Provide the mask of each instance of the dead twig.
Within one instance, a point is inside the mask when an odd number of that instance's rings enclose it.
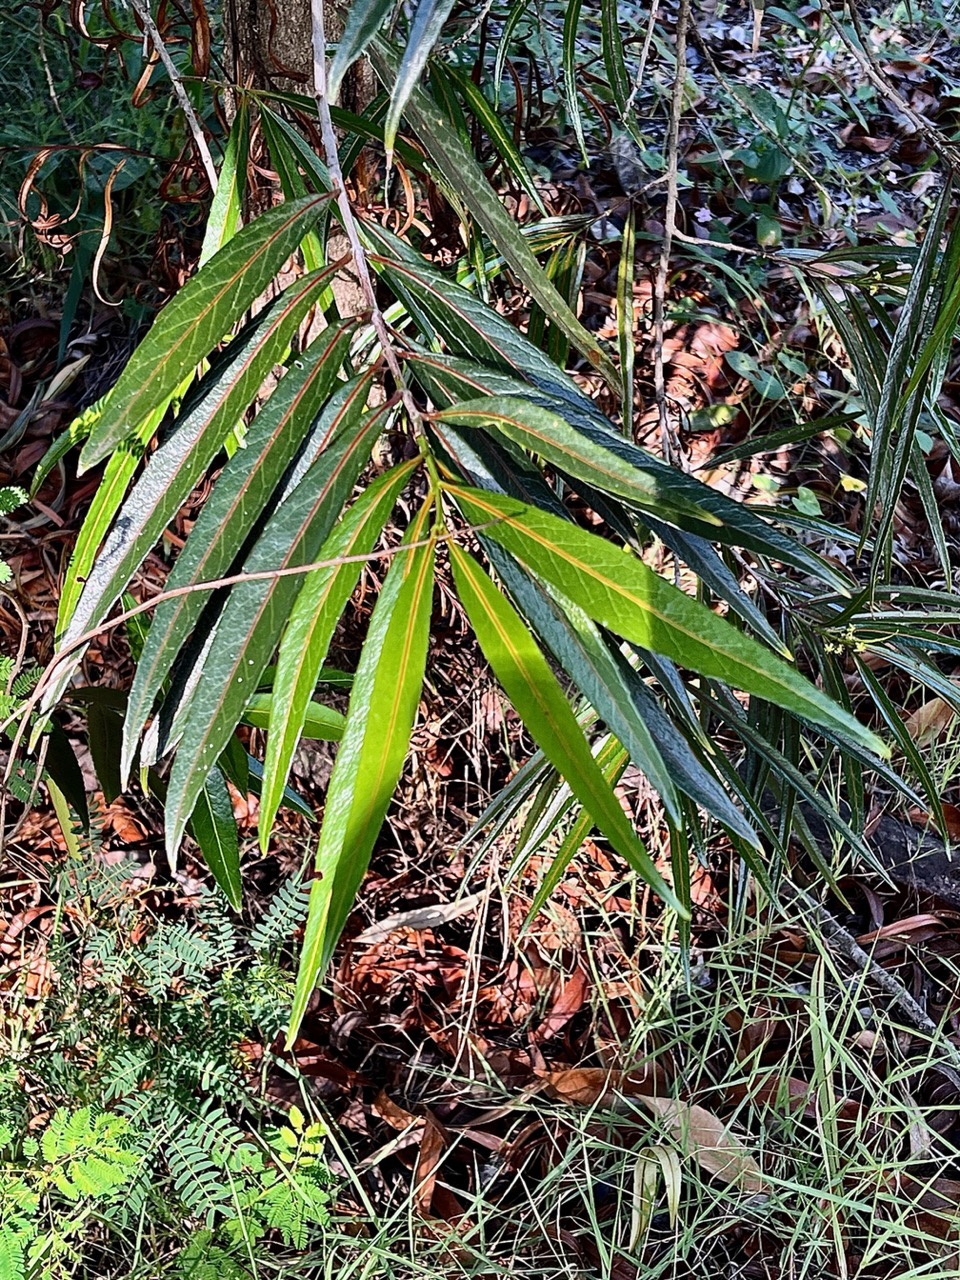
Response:
[[[184,86],[181,76],[169,53],[151,14],[147,0],[131,0],[132,7],[142,23],[146,34],[152,43],[170,78],[173,89],[186,119],[212,190],[216,189],[218,178],[217,171],[201,125]]]
[[[674,465],[682,465],[679,435],[671,426],[667,401],[664,360],[664,344],[665,334],[664,311],[679,199],[679,130],[686,76],[686,44],[690,13],[690,0],[681,0],[677,22],[675,49],[676,65],[666,143],[666,206],[664,233],[653,293],[654,343],[654,387],[664,459]]]

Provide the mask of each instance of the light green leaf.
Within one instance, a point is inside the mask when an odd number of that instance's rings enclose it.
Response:
[[[662,898],[684,916],[689,913],[659,873],[597,765],[589,745],[558,682],[523,621],[504,596],[474,560],[451,541],[449,551],[458,592],[488,662],[521,719],[545,755],[620,854]]]
[[[235,235],[241,223],[242,205],[246,183],[249,142],[249,106],[244,98],[239,105],[231,127],[206,227],[198,265],[201,269]]]
[[[304,722],[304,714],[317,683],[337,622],[353,591],[364,565],[360,560],[314,571],[305,579],[283,634],[274,676],[259,825],[261,847],[266,847]],[[386,523],[404,484],[418,463],[415,459],[397,466],[372,482],[327,539],[318,556],[323,561],[369,554]]]
[[[418,0],[410,27],[407,43],[392,83],[390,104],[384,126],[384,139],[388,169],[391,164],[394,143],[401,116],[423,73],[430,55],[439,38],[444,24],[454,6],[454,0]]]
[[[395,556],[373,612],[353,686],[344,734],[331,777],[316,859],[317,878],[313,883],[287,1043],[295,1038],[313,987],[329,960],[364,874],[405,760],[421,692],[428,644],[433,588],[434,545],[432,541]],[[420,543],[424,536],[432,503],[428,503],[411,523],[404,543]]]
[[[233,811],[233,804],[223,773],[215,766],[210,772],[197,800],[190,824],[207,866],[235,911],[242,910],[242,883],[240,874],[238,833]]]
[[[242,583],[232,588],[191,692],[171,773],[165,816],[167,849],[174,856],[185,824],[210,765],[218,758],[260,682],[303,581],[301,575],[287,574]],[[277,508],[243,565],[243,573],[274,573],[313,562],[348,499],[383,425],[383,417],[391,408],[385,404],[367,417],[361,427],[343,430],[329,444],[285,502]],[[172,712],[164,703],[164,718]]]
[[[319,215],[328,195],[319,195],[275,206],[242,229],[181,289],[159,315],[148,334],[128,362],[82,452],[81,468],[86,470],[105,459],[147,415],[165,401],[203,357],[208,355],[270,282]]]
[[[770,702],[808,720],[838,730],[880,756],[890,753],[880,740],[791,667],[759,643],[653,572],[636,556],[557,517],[510,499],[478,490],[450,488],[466,519],[515,555],[526,566],[567,595],[593,619],[633,643]]]
[[[339,741],[342,737],[345,720],[343,714],[309,698],[303,710],[299,736],[314,740]],[[257,693],[252,697],[243,714],[243,722],[261,729],[268,729],[271,721],[275,716],[276,698],[273,693]]]
[[[169,591],[224,577],[266,507],[271,502],[286,470],[310,433],[313,422],[334,386],[350,340],[352,324],[326,329],[294,363],[248,429],[244,448],[236,451],[227,463],[207,499],[166,583]],[[209,591],[195,591],[158,605],[133,681],[124,732],[123,777],[128,779],[137,743],[155,699],[176,658],[212,598]],[[364,378],[347,385],[333,397],[330,414],[324,414],[318,431],[311,436],[313,457],[348,423],[357,421],[365,406],[371,380]]]

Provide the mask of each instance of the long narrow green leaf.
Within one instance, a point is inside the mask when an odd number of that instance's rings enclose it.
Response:
[[[678,788],[740,838],[758,847],[758,837],[712,775],[703,766],[642,680],[615,648],[610,648],[588,616],[569,600],[529,579],[510,557],[488,538],[481,538],[495,568],[536,633],[547,644],[566,673],[629,752],[631,758],[663,800],[668,816],[679,814]]]
[[[583,0],[568,0],[564,17],[563,45],[564,96],[567,118],[573,128],[584,164],[589,163],[579,102],[579,88],[576,64],[576,43]]]
[[[521,719],[541,749],[620,854],[662,898],[684,916],[689,908],[679,901],[654,864],[602,774],[561,687],[523,621],[479,565],[454,543],[448,545],[458,592],[488,662]]]
[[[614,102],[621,116],[625,118],[627,113],[627,103],[631,93],[631,84],[626,68],[623,50],[623,37],[621,29],[621,12],[618,0],[601,0],[601,47],[607,79]]]
[[[206,227],[198,265],[200,269],[235,235],[241,223],[242,205],[245,188],[249,143],[249,107],[245,98],[240,103],[230,131]]]
[[[134,353],[110,395],[103,416],[93,430],[81,454],[81,468],[88,469],[108,456],[144,418],[167,398],[200,360],[209,354],[249,306],[260,295],[317,218],[328,196],[312,196],[272,208],[238,232],[178,293],[158,317],[147,336]]]
[[[421,77],[446,20],[454,7],[455,0],[418,0],[413,16],[406,45],[392,82],[390,104],[384,126],[384,138],[388,169],[392,161],[393,146],[401,117]]]
[[[617,287],[617,310],[618,342],[623,390],[622,397],[622,409],[624,432],[628,437],[633,437],[634,399],[634,371],[636,350],[634,304],[634,290],[636,261],[635,213],[632,203],[628,211],[622,235],[620,261],[618,266]],[[609,5],[611,0],[604,0],[604,13]]]
[[[360,58],[373,38],[385,28],[395,6],[395,0],[353,0],[347,9],[344,28],[328,73],[327,82],[328,96],[332,102],[337,99],[344,75],[356,60]]]
[[[299,575],[289,574],[238,584],[231,591],[187,706],[180,744],[172,766],[165,816],[167,847],[172,857],[210,765],[218,758],[261,680],[303,580]],[[243,565],[244,573],[274,572],[313,562],[343,508],[383,426],[383,418],[391,409],[387,404],[369,415],[361,427],[345,430],[331,442],[284,503],[275,511]]]
[[[685,531],[730,545],[743,547],[791,566],[828,584],[845,595],[849,593],[849,579],[801,543],[762,519],[754,510],[664,463],[613,430],[609,423],[569,380],[555,381],[531,387],[505,372],[454,357],[415,352],[409,361],[424,386],[441,404],[452,405],[477,398],[478,394],[519,397],[562,417],[564,421],[592,444],[612,453],[634,470],[649,476],[657,489],[669,495],[675,513],[681,505],[703,509],[708,519],[694,525],[684,519]],[[540,383],[540,371],[531,360],[532,378]],[[672,547],[670,531],[664,529],[660,536]]]
[[[361,560],[317,570],[306,577],[282,636],[273,683],[271,709],[259,820],[260,845],[266,848],[304,723],[305,714],[322,668],[337,622],[352,593],[363,567]],[[355,557],[369,553],[377,541],[403,487],[417,463],[416,459],[395,467],[370,484],[321,548],[319,559],[333,561],[343,557]]]
[[[62,638],[71,621],[107,533],[126,496],[131,480],[143,459],[146,447],[157,431],[169,407],[170,401],[166,400],[147,416],[134,433],[119,445],[108,461],[96,492],[96,497],[86,514],[71,555],[58,603],[57,639]],[[185,393],[192,378],[184,380],[177,393]]]
[[[659,744],[638,712],[611,652],[605,646],[598,630],[585,614],[567,599],[553,597],[523,571],[513,558],[489,539],[481,538],[492,565],[529,623],[553,652],[558,661],[610,730],[615,734],[661,797],[668,814],[679,819],[680,805],[674,779],[661,754]]]
[[[333,387],[349,343],[352,324],[326,330],[294,363],[248,430],[244,449],[235,451],[212,489],[166,583],[169,591],[224,577],[260,518]],[[128,778],[137,743],[155,699],[179,651],[211,600],[209,591],[195,591],[158,605],[133,681],[124,732],[123,777]],[[363,378],[345,389],[312,447],[318,453],[346,422],[356,421],[364,408],[370,380]]]
[[[404,112],[426,148],[432,162],[439,168],[450,187],[454,190],[550,321],[565,333],[575,348],[602,373],[615,391],[620,387],[616,368],[594,335],[585,329],[545,274],[512,216],[508,214],[471,152],[464,146],[454,130],[444,121],[429,97],[420,90],[413,90]],[[371,46],[373,62],[383,82],[387,84],[395,73],[396,57],[384,40],[378,40]]]
[[[705,675],[712,676],[818,724],[830,726],[882,756],[890,754],[884,743],[802,676],[760,644],[653,572],[642,561],[594,534],[516,501],[478,490],[450,488],[466,519],[507,549],[536,574],[566,594],[592,618],[628,640]]]
[[[287,1042],[294,1040],[315,983],[327,964],[365,872],[405,760],[421,694],[428,643],[433,591],[434,547],[432,541],[396,555],[375,606],[353,686],[344,734],[331,777],[316,858],[317,878],[313,883]],[[405,543],[420,543],[426,531],[430,502],[411,523]]]
[[[282,359],[302,319],[326,285],[330,270],[304,277],[281,294],[262,317],[232,344],[229,352],[198,388],[193,407],[184,411],[174,432],[150,459],[139,481],[128,497],[90,571],[79,600],[62,637],[65,646],[91,630],[103,620],[219,450],[226,435],[256,393],[273,366]],[[81,658],[77,652],[48,690],[43,706],[52,706],[58,699]]]
[[[706,533],[721,525],[722,521],[703,508],[669,491],[653,470],[640,470],[618,454],[578,432],[558,413],[518,396],[490,396],[458,404],[437,414],[437,420],[464,426],[491,428],[571,475],[652,513],[667,521],[694,521]]]
[[[483,128],[484,132],[496,148],[507,169],[513,176],[545,219],[548,215],[538,188],[524,160],[511,135],[481,89],[469,76],[453,67],[445,66],[441,73],[450,79],[462,96],[468,108]]]
[[[560,882],[566,869],[588,837],[594,824],[591,814],[584,808],[575,819],[551,859],[548,869],[535,894],[527,913],[525,922],[528,926],[543,908]],[[596,758],[603,780],[608,787],[613,787],[619,778],[629,758],[628,754],[611,735]]]
[[[242,882],[240,873],[238,832],[229,791],[223,773],[215,766],[210,772],[199,796],[189,823],[208,867],[233,908],[237,911],[242,910]]]

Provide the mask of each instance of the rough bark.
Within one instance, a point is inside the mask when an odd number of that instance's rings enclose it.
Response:
[[[313,94],[311,0],[226,0],[224,8],[225,28],[225,52],[231,76],[237,85],[288,93]],[[340,97],[341,105],[358,115],[363,115],[378,91],[370,63],[363,61],[355,66],[345,79]],[[333,287],[340,314],[347,316],[363,310],[364,298],[352,276],[342,275]],[[336,41],[343,29],[342,5],[326,0],[325,21],[328,41]],[[335,261],[350,250],[345,237],[333,233],[328,240],[328,260]]]

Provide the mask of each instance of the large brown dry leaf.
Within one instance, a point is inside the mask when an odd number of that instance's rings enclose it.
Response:
[[[752,1194],[766,1194],[770,1189],[763,1177],[758,1164],[740,1140],[727,1129],[723,1122],[704,1108],[675,1099],[645,1096],[640,1099],[665,1125],[686,1155],[697,1162],[704,1171]]]
[[[904,720],[905,727],[917,746],[922,747],[930,746],[941,737],[956,717],[956,712],[948,703],[939,697],[935,697],[924,702]]]
[[[599,1102],[610,1103],[616,1095],[637,1096],[653,1092],[664,1083],[662,1070],[658,1064],[645,1063],[628,1072],[600,1067],[583,1067],[555,1070],[537,1070],[536,1075],[543,1081],[546,1093],[557,1101],[586,1106],[590,1106]]]

